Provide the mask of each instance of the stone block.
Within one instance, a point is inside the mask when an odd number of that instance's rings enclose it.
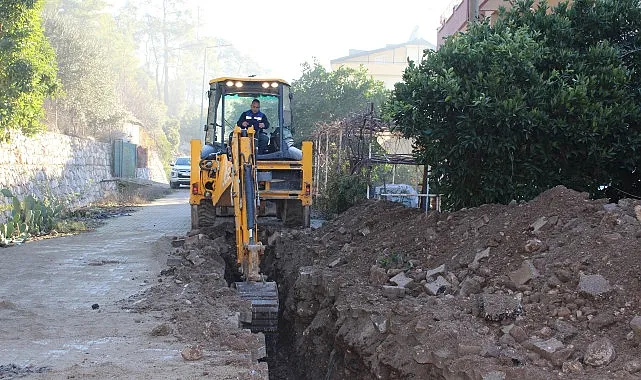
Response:
[[[563,343],[555,338],[551,338],[546,340],[541,339],[537,337],[532,337],[522,345],[526,348],[536,353],[542,357],[548,360],[552,360],[554,353],[560,350],[564,347]]]
[[[580,276],[580,279],[578,289],[580,293],[592,296],[594,297],[604,295],[612,290],[608,280],[601,275],[597,274],[593,275],[584,275]]]
[[[443,264],[438,267],[433,269],[431,269],[426,271],[425,274],[426,277],[430,277],[435,275],[437,274],[441,274],[445,272],[445,264]]]
[[[166,259],[168,260],[167,261],[166,265],[170,267],[174,267],[182,265],[183,261],[184,260],[180,257],[170,257]]]
[[[383,294],[385,297],[393,299],[394,298],[404,298],[406,289],[402,287],[398,286],[395,286],[383,285]]]
[[[426,291],[431,295],[436,295],[443,291],[446,288],[450,287],[451,285],[444,277],[440,276],[438,276],[438,277],[435,281],[425,284]]]
[[[484,319],[495,321],[500,321],[509,318],[514,318],[522,313],[522,307],[520,299],[512,295],[496,294],[482,294],[480,297],[480,302],[481,314]]]
[[[409,284],[413,282],[413,279],[410,278],[406,276],[404,272],[400,272],[389,280],[390,282],[394,283],[399,286],[404,288]]]
[[[524,260],[520,268],[517,270],[510,273],[509,276],[511,280],[515,285],[519,286],[525,284],[534,278],[539,276],[539,273],[530,260]]]

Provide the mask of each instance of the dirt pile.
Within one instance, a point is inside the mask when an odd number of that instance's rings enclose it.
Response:
[[[120,302],[122,308],[138,313],[160,314],[164,322],[153,327],[148,333],[154,336],[176,339],[185,345],[180,354],[186,363],[190,361],[205,361],[212,372],[204,372],[203,377],[246,380],[268,378],[265,339],[262,334],[252,334],[249,330],[241,329],[238,321],[240,313],[252,313],[249,302],[241,300],[235,290],[229,287],[225,277],[228,266],[223,259],[234,260],[232,246],[234,230],[233,224],[227,223],[213,230],[205,231],[194,231],[186,236],[161,239],[155,243],[158,253],[168,253],[167,266],[158,276],[158,284],[143,292]]]
[[[283,319],[280,341],[299,365],[281,378],[378,379],[430,378],[437,379],[639,379],[641,328],[641,201],[625,199],[614,205],[604,200],[589,200],[587,195],[557,186],[528,203],[484,206],[452,213],[422,212],[383,201],[362,203],[314,232],[267,230],[272,245],[265,262],[280,284]]]
[[[278,335],[267,336],[270,379],[541,379],[639,379],[641,374],[641,201],[625,199],[614,205],[604,200],[589,200],[587,195],[557,186],[528,203],[484,206],[451,213],[423,212],[386,201],[369,201],[355,207],[316,230],[284,229],[275,225],[262,223],[260,240],[268,245],[262,271],[278,281],[282,316]],[[267,376],[256,359],[260,357],[262,337],[237,328],[234,315],[247,307],[226,284],[238,280],[235,268],[234,226],[229,221],[209,230],[193,231],[175,249],[161,278],[164,282],[146,294],[125,302],[133,310],[163,310],[169,314],[167,330],[186,342],[200,345],[205,351],[228,350],[229,358],[206,356],[206,360],[234,360],[245,363],[248,369],[242,376]]]

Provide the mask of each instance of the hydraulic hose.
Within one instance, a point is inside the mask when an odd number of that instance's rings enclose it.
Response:
[[[254,230],[255,224],[255,189],[253,176],[252,165],[244,164],[244,189],[246,205],[246,212],[247,220],[246,222],[249,230]]]

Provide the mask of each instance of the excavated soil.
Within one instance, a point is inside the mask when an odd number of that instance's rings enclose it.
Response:
[[[558,186],[527,203],[484,206],[452,212],[424,212],[385,201],[366,201],[314,230],[284,229],[272,224],[262,224],[261,241],[268,245],[262,269],[279,283],[282,316],[278,335],[267,335],[269,379],[639,379],[641,374],[641,201],[625,199],[613,204]],[[163,281],[185,288],[188,311],[171,303],[159,304],[162,294],[150,294],[127,301],[130,308],[163,308],[172,312],[167,329],[187,342],[226,348],[257,358],[262,336],[227,327],[234,322],[234,313],[248,306],[237,299],[227,283],[238,279],[234,266],[233,225],[227,221],[209,230],[195,231],[173,242],[173,258],[162,275]]]

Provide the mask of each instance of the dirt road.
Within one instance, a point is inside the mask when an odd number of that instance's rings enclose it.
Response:
[[[189,229],[188,193],[183,188],[128,215],[116,218],[94,231],[77,235],[37,241],[0,250],[0,379],[19,377],[38,379],[99,378],[173,379],[202,378],[234,379],[255,363],[228,363],[223,360],[216,365],[210,360],[185,361],[180,352],[189,345],[170,334],[150,333],[167,321],[167,311],[156,308],[141,312],[122,307],[122,300],[142,294],[153,287],[165,286],[168,293],[180,291],[180,286],[159,276],[171,251],[170,236],[185,236]]]

